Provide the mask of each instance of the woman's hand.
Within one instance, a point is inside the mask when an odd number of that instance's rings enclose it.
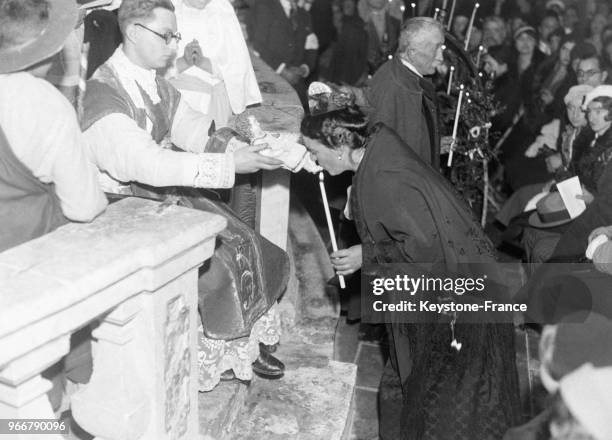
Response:
[[[547,170],[550,174],[554,172],[563,166],[563,163],[560,152],[546,157],[545,161]]]
[[[549,105],[554,101],[554,97],[550,90],[546,89],[543,89],[540,93],[540,97],[545,106]]]
[[[362,264],[362,245],[355,245],[346,249],[342,249],[332,253],[331,256],[332,265],[337,273],[339,275],[346,276],[352,274],[361,268]]]
[[[450,150],[454,140],[452,136],[442,136],[440,139],[440,154],[446,154],[450,153]]]
[[[593,202],[594,199],[594,195],[590,192],[582,184],[582,190],[583,194],[581,195],[576,195],[576,199],[582,200],[588,205]]]

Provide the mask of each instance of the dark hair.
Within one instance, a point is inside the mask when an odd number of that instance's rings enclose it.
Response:
[[[175,8],[170,0],[123,0],[118,11],[118,23],[122,33],[125,33],[125,30],[128,25],[138,21],[142,21],[146,22],[153,18],[153,11],[157,8],[162,8],[174,12]]]
[[[594,57],[597,57],[597,50],[594,45],[590,43],[582,41],[577,43],[572,50],[570,54],[570,59],[571,57],[572,62],[578,59],[583,60],[581,59],[586,59]]]
[[[41,33],[47,22],[49,17],[49,4],[47,0],[0,0],[0,48],[12,47],[24,43],[27,38],[36,36]]]
[[[612,97],[606,96],[599,96],[595,98],[590,102],[597,102],[602,104],[602,108],[608,110],[608,114],[605,119],[607,121],[612,121]]]
[[[327,146],[331,148],[336,148],[342,145],[347,145],[353,149],[362,147],[367,129],[367,120],[365,116],[357,107],[353,106],[315,115],[308,115],[303,118],[301,125],[301,133],[305,136],[319,140]]]

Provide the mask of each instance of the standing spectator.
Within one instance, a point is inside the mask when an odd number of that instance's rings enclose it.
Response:
[[[388,0],[368,0],[367,3],[370,9],[366,27],[368,35],[368,61],[370,74],[374,74],[378,68],[390,58],[397,51],[401,23],[389,14],[387,4]]]
[[[334,47],[329,76],[331,81],[335,83],[353,85],[359,85],[363,83],[367,75],[368,67],[368,35],[364,27],[364,23],[357,12],[355,0],[343,0],[342,5],[342,19],[338,39]]]
[[[297,6],[295,0],[258,0],[254,6],[251,19],[251,38],[254,48],[268,65],[287,80],[295,89],[305,109],[307,109],[306,79],[315,67],[319,45],[314,32],[309,12]]]
[[[314,0],[310,9],[310,13],[314,32],[317,37],[319,44],[319,54],[322,54],[331,44],[336,37],[336,30],[334,26],[333,19],[332,0]]]
[[[437,170],[439,166],[440,140],[437,101],[433,83],[424,75],[432,75],[443,61],[442,48],[444,41],[444,29],[438,21],[425,17],[417,17],[407,20],[400,36],[398,55],[381,67],[372,80],[368,96],[369,103],[373,108],[370,118],[371,125],[381,121],[391,128],[427,163],[431,164]]]

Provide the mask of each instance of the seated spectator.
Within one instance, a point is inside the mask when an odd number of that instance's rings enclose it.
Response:
[[[482,29],[483,27],[483,38],[482,43],[487,48],[494,46],[499,46],[508,45],[507,32],[504,20],[498,16],[488,16],[483,22]]]
[[[603,46],[602,33],[604,29],[608,23],[607,16],[602,14],[598,13],[590,20],[589,25],[589,35],[586,41],[594,45],[597,50],[598,54],[602,54]]]
[[[532,262],[542,262],[552,257],[558,259],[577,258],[585,253],[588,235],[597,227],[612,224],[612,167],[608,166],[608,162],[612,156],[612,136],[610,111],[612,111],[612,86],[601,86],[592,90],[586,97],[587,119],[593,135],[586,139],[582,146],[575,145],[573,158],[575,174],[579,176],[583,189],[584,199],[587,204],[586,211],[560,230],[553,233],[556,237],[549,235],[547,246],[539,246],[537,240],[526,234],[523,239],[527,248],[531,247],[538,250],[532,256]]]
[[[587,125],[587,121],[581,106],[585,96],[593,88],[587,85],[579,85],[571,88],[564,99],[566,107],[566,116],[562,119],[556,119],[543,127],[541,133],[536,140],[528,149],[525,154],[529,157],[534,157],[539,154],[546,154],[546,161],[548,169],[551,173],[564,174],[571,168],[574,144],[581,134],[590,135],[584,129]],[[512,218],[521,213],[529,201],[536,195],[543,192],[548,193],[555,180],[543,184],[539,183],[522,187],[515,191],[502,207],[496,218],[503,226],[508,226]]]
[[[539,39],[538,42],[538,49],[546,55],[552,55],[553,52],[550,45],[549,38],[560,26],[559,18],[556,13],[552,12],[547,12],[544,16],[540,21],[538,28]]]

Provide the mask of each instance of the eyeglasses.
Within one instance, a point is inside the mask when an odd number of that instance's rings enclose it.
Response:
[[[163,34],[162,34],[151,29],[139,23],[135,23],[135,26],[138,26],[156,35],[164,40],[166,44],[167,45],[171,44],[172,40],[175,39],[177,43],[181,41],[182,38],[180,33],[179,32],[173,33],[169,31]]]
[[[585,77],[591,77],[596,74],[601,73],[601,71],[599,70],[592,69],[587,71],[579,70],[576,73],[576,74],[578,78]]]

